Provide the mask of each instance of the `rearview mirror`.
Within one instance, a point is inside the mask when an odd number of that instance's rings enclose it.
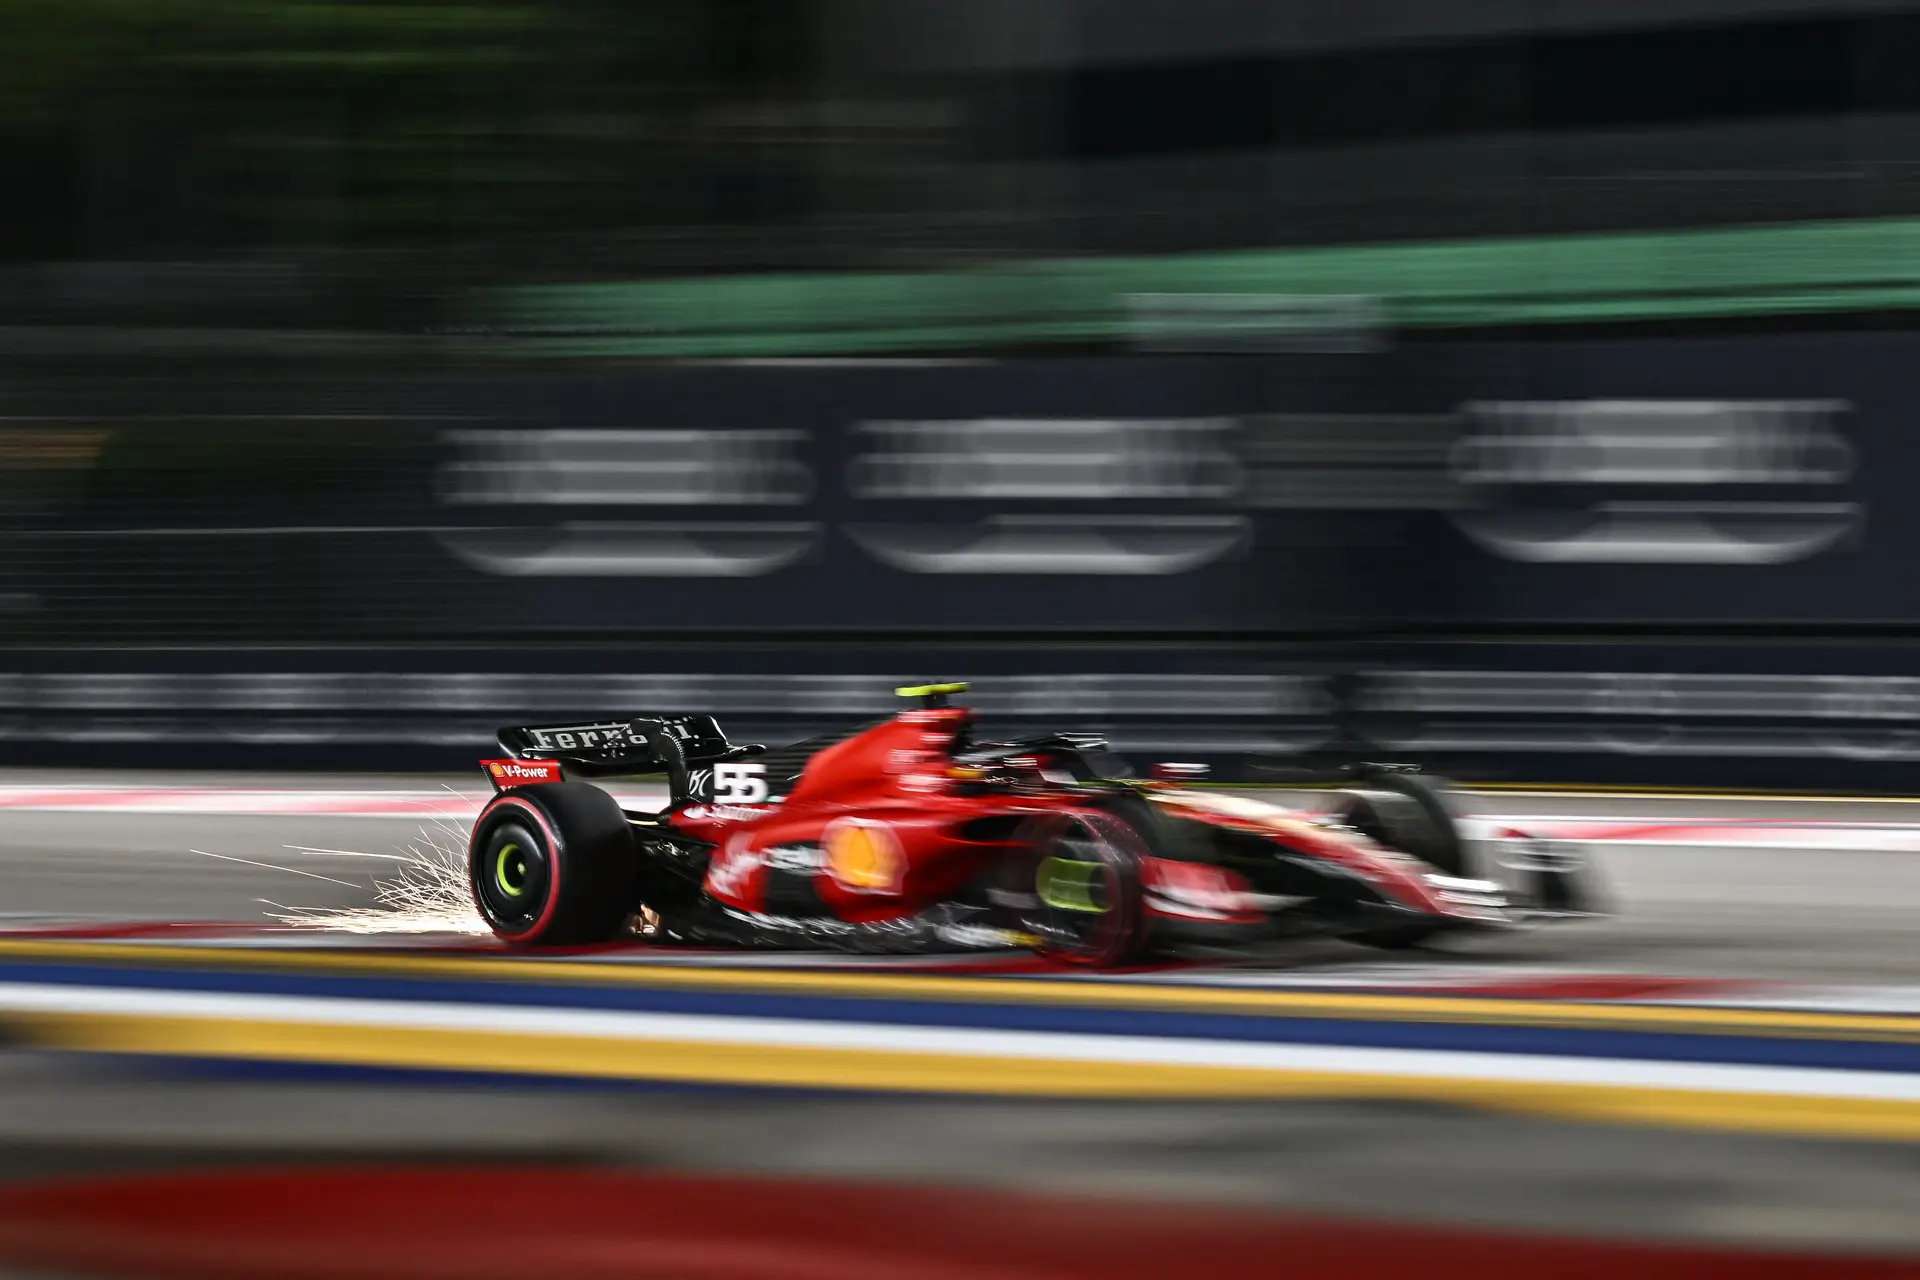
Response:
[[[1208,765],[1197,763],[1162,762],[1151,766],[1151,775],[1155,780],[1181,782],[1193,782],[1203,780],[1209,775],[1210,769]]]

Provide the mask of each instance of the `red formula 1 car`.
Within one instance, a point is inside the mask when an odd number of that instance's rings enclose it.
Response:
[[[1301,933],[1332,934],[1379,946],[1407,946],[1444,931],[1509,927],[1588,911],[1579,850],[1506,832],[1471,840],[1440,784],[1400,768],[1361,765],[1315,814],[1164,780],[1139,780],[1098,736],[1063,733],[1012,741],[976,741],[972,712],[947,704],[963,684],[900,689],[911,706],[879,724],[774,750],[728,742],[711,715],[675,714],[501,731],[506,758],[484,762],[499,791],[475,821],[467,861],[476,906],[501,939],[520,945],[581,945],[640,933],[693,943],[896,952],[1027,946],[1063,962],[1112,967],[1156,953],[1248,944]],[[671,802],[660,812],[628,812],[601,788],[562,776],[667,774]]]

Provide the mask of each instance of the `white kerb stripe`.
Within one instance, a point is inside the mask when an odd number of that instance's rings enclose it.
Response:
[[[18,984],[0,984],[0,1010],[243,1020],[289,1024],[406,1028],[609,1038],[744,1046],[974,1056],[1137,1065],[1334,1073],[1547,1084],[1679,1089],[1711,1092],[1920,1102],[1920,1073],[1911,1073],[1518,1054],[999,1030],[656,1013]]]

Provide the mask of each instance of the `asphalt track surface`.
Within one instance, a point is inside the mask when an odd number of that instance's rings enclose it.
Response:
[[[1854,839],[1787,847],[1694,846],[1659,842],[1656,828],[1650,841],[1590,844],[1613,915],[1604,921],[1458,945],[1444,960],[1466,967],[1520,964],[1600,971],[1830,983],[1920,984],[1920,837],[1910,842],[1913,850],[1847,847]],[[384,857],[422,839],[422,818],[0,811],[0,919],[49,916],[94,920],[263,921],[271,907],[324,908],[367,905],[373,877],[392,873]],[[1899,802],[1481,793],[1471,800],[1473,811],[1491,818],[1532,815],[1671,823],[1730,818],[1811,823],[1901,824],[1920,830],[1920,804]],[[0,785],[94,782],[122,785],[281,786],[346,790],[472,788],[472,779],[167,775],[58,775],[0,772]],[[1342,943],[1295,946],[1265,959],[1273,965],[1306,969],[1379,957]],[[458,823],[436,835],[458,845]],[[449,793],[449,812],[463,810]]]
[[[1607,1126],[1386,1102],[1145,1103],[766,1097],[637,1089],[381,1083],[298,1077],[236,1080],[167,1067],[0,1049],[0,1180],[105,1172],[307,1162],[432,1160],[713,1170],[1041,1187],[1272,1206],[1349,1215],[1781,1247],[1814,1246],[1920,1255],[1920,1146]],[[1920,984],[1920,853],[1838,847],[1704,848],[1654,843],[1594,847],[1619,914],[1614,919],[1509,940],[1443,961],[1495,970],[1504,965],[1848,983]],[[305,908],[364,905],[366,884],[383,854],[420,838],[420,819],[0,811],[0,915],[142,920],[258,920],[263,899]],[[1498,794],[1479,798],[1478,812],[1684,822],[1727,817],[1920,825],[1920,804]],[[14,775],[0,784],[281,785],[362,789],[438,786],[438,779]],[[1355,948],[1318,943],[1270,959],[1303,970],[1373,958]]]
[[[0,1182],[109,1174],[305,1164],[452,1164],[668,1170],[1005,1187],[1277,1209],[1317,1214],[1789,1249],[1804,1247],[1920,1256],[1920,1147],[1591,1125],[1425,1106],[1348,1102],[1220,1103],[774,1097],[610,1089],[565,1090],[214,1079],[18,1053],[0,1055]]]

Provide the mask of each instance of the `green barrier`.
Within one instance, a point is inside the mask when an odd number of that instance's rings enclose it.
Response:
[[[559,357],[793,357],[1137,340],[1142,335],[1133,300],[1154,295],[1371,300],[1381,324],[1417,328],[1670,320],[1920,307],[1920,219],[1877,219],[1671,231],[1024,262],[945,272],[878,274],[794,274],[530,287],[509,291],[484,302],[491,328],[519,337],[530,353]],[[1239,339],[1247,336],[1246,309],[1223,309]]]

